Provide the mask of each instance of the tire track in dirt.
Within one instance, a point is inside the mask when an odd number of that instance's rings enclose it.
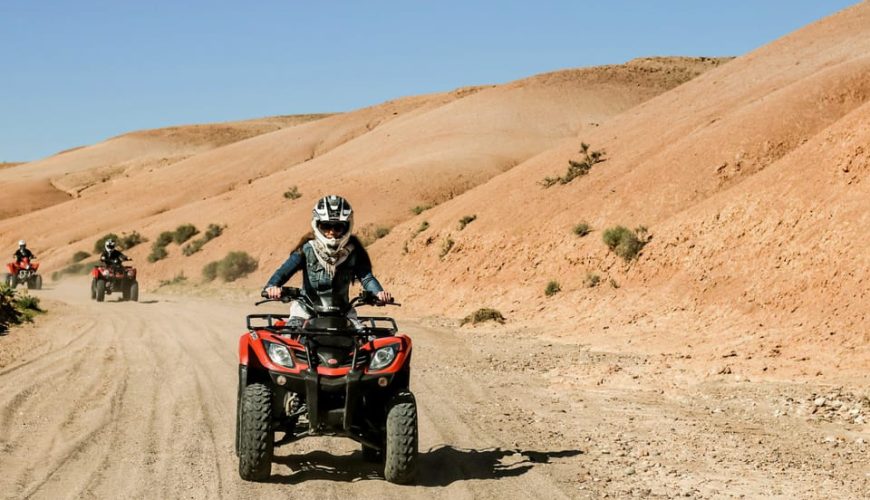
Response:
[[[49,318],[38,333],[46,335],[66,324],[69,341],[56,340],[50,352],[36,352],[0,376],[0,385],[17,388],[0,394],[0,422],[27,420],[28,435],[0,428],[2,443],[14,443],[8,456],[20,465],[9,467],[1,456],[0,497],[19,498],[95,497],[170,498],[264,498],[291,494],[300,498],[493,498],[518,496],[564,498],[567,493],[545,473],[539,472],[533,457],[508,445],[510,437],[492,424],[492,410],[480,402],[506,396],[478,378],[473,360],[482,357],[460,334],[410,324],[405,329],[415,340],[412,386],[418,400],[420,432],[420,469],[416,486],[400,486],[385,482],[377,465],[362,461],[360,446],[349,439],[324,437],[305,439],[277,449],[269,483],[249,483],[239,480],[234,450],[237,344],[246,313],[261,312],[250,304],[172,296],[137,303],[91,302],[82,292],[88,284],[69,281],[46,293],[68,305],[72,319]]]

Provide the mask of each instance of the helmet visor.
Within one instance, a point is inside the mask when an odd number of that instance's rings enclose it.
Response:
[[[338,237],[344,235],[348,229],[348,225],[346,222],[338,221],[318,221],[317,226],[320,231],[325,234],[325,233],[330,232],[336,236],[333,237]]]

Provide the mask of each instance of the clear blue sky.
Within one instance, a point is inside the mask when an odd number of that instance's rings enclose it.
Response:
[[[613,0],[609,1],[344,1],[102,0],[0,0],[0,161],[33,160],[67,148],[93,143],[127,131],[178,124],[221,121],[271,115],[351,110],[401,96],[451,89],[467,85],[502,82],[557,69],[624,62],[634,57],[657,55],[740,55],[852,4],[855,0],[746,0],[730,2]]]

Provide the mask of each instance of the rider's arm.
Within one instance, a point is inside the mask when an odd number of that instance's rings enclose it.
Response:
[[[294,251],[288,258],[275,272],[267,282],[266,287],[279,287],[286,283],[297,271],[301,269],[304,261],[301,251]]]
[[[359,280],[362,286],[365,290],[376,294],[385,290],[374,276],[372,272],[372,266],[370,258],[364,248],[360,247],[355,251],[359,252],[355,259],[354,266],[354,277]]]

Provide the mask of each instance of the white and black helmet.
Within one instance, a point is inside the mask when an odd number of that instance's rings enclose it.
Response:
[[[107,241],[106,239],[104,246],[106,251],[110,251],[115,249],[116,245],[115,241],[112,239],[108,239]]]
[[[349,202],[341,196],[329,195],[318,200],[312,212],[312,229],[317,240],[332,250],[340,250],[346,245],[351,235],[353,224],[353,210]],[[321,231],[330,226],[341,229],[339,236],[335,238],[327,238]]]
[[[20,239],[18,243],[19,247],[26,247],[26,241],[22,239],[21,241]]]

